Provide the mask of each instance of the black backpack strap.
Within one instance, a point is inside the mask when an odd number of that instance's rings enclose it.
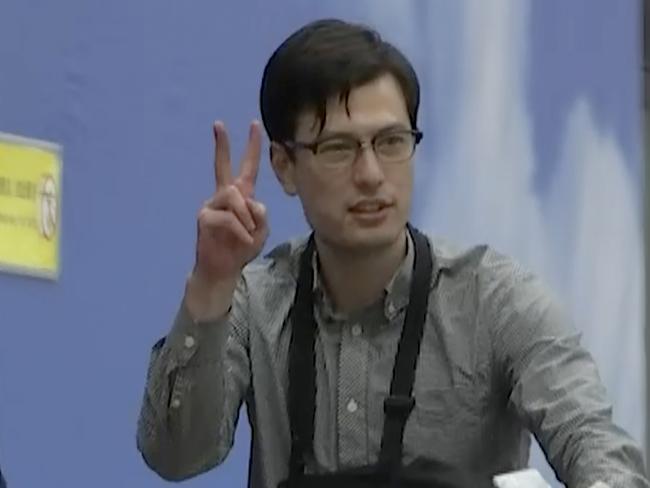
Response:
[[[389,471],[393,480],[398,480],[402,464],[403,435],[406,422],[415,404],[415,400],[412,394],[419,351],[428,309],[428,302],[433,271],[433,262],[428,240],[423,234],[409,225],[408,228],[415,246],[413,269],[413,275],[410,285],[409,302],[401,335],[398,345],[389,396],[385,399],[384,406],[385,416],[379,463],[382,468]]]
[[[290,314],[291,325],[292,329],[289,350],[289,415],[292,441],[290,463],[290,479],[302,476],[304,472],[305,462],[305,455],[313,451],[314,425],[316,395],[315,376],[315,340],[317,327],[314,315],[313,284],[314,276],[312,262],[315,245],[314,237],[312,233],[300,258],[298,279],[294,301]]]

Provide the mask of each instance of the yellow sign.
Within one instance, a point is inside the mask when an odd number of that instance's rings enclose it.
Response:
[[[59,248],[61,204],[61,174],[62,164],[60,147],[54,144],[0,133],[0,269],[26,274],[56,279],[59,272]]]

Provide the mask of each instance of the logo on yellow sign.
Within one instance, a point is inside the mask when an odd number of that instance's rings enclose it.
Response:
[[[61,201],[61,172],[62,164],[60,147],[48,142],[0,133],[0,269],[26,274],[54,278],[59,274],[59,252]]]

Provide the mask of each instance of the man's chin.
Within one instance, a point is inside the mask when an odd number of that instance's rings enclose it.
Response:
[[[402,238],[405,225],[399,227],[394,224],[369,228],[356,228],[347,233],[345,237],[341,236],[338,240],[342,246],[356,251],[363,252],[379,249],[383,249],[395,245],[398,240]]]

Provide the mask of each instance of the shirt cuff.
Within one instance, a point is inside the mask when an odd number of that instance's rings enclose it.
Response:
[[[166,339],[165,347],[169,350],[170,356],[175,359],[169,363],[171,369],[186,367],[190,361],[196,364],[219,362],[223,357],[223,347],[226,343],[229,333],[229,313],[219,319],[203,322],[197,322],[193,320],[183,300],[177,314],[172,328]]]

